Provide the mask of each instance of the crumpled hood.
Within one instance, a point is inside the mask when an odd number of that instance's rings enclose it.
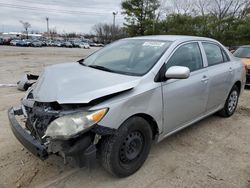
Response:
[[[112,94],[134,88],[140,81],[140,77],[130,76],[108,72],[84,66],[77,63],[67,63],[63,64],[60,64],[47,67],[40,76],[37,82],[34,86],[33,95],[35,101],[42,102],[58,102],[59,104],[80,103],[88,103],[95,99]]]

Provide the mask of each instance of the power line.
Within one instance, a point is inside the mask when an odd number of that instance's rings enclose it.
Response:
[[[84,15],[89,15],[102,16],[106,14],[110,14],[110,12],[99,12],[83,11],[78,11],[64,10],[60,9],[62,10],[57,9],[49,8],[36,7],[32,6],[19,5],[3,3],[0,2],[0,5],[3,7],[19,9],[34,11],[48,12],[55,13],[63,13],[67,14]]]
[[[35,2],[31,0],[13,0],[19,3],[23,3],[24,2],[32,4],[37,3],[43,5],[58,5],[56,6],[60,5],[61,2],[53,1],[46,2],[38,1],[40,2]],[[83,5],[80,4],[76,2],[69,1],[71,6],[75,8],[79,8],[79,7],[83,6]],[[113,10],[114,7],[106,8],[108,7],[103,7],[100,9],[104,10],[109,11],[109,12]],[[99,10],[94,6],[88,6],[84,5],[84,6],[84,8],[94,8],[92,9]],[[75,6],[72,6],[73,5]]]
[[[107,13],[90,12],[76,11],[66,10],[62,10],[49,8],[45,8],[39,7],[41,8],[31,6],[17,5],[12,4],[0,3],[0,5],[5,7],[12,8],[22,9],[29,10],[44,11],[56,13],[64,13],[71,14],[86,15],[91,14],[98,15],[102,15]]]

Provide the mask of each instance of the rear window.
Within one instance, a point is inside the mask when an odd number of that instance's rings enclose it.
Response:
[[[224,59],[221,48],[217,45],[216,44],[208,43],[202,42],[204,43],[202,43],[207,57],[208,65],[209,66],[211,66],[219,64],[225,62]]]

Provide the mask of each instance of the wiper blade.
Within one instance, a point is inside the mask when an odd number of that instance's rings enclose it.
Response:
[[[84,66],[86,66],[88,65],[84,64],[84,59],[81,59],[77,61],[78,63]]]
[[[90,65],[87,67],[89,67],[101,70],[111,72],[116,72],[112,70],[103,66],[95,65]]]

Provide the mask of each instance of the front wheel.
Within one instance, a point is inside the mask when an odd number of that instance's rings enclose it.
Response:
[[[223,109],[219,112],[219,116],[220,115],[224,117],[229,117],[233,115],[237,107],[239,96],[239,90],[237,86],[233,86],[233,87],[230,92]]]
[[[103,167],[108,171],[113,174],[119,177],[126,177],[136,172],[143,164],[147,158],[151,147],[152,139],[152,131],[150,126],[148,122],[144,119],[140,117],[133,117],[129,119],[118,129],[117,134],[103,139],[101,145],[101,159]]]

